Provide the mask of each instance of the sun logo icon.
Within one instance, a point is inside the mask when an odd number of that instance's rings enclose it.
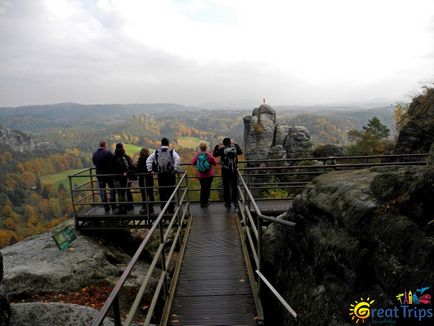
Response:
[[[362,297],[360,300],[362,301],[358,302],[356,299],[355,304],[350,304],[351,308],[349,309],[350,313],[349,314],[353,322],[358,323],[361,321],[361,323],[364,323],[366,319],[370,317],[370,306],[376,301],[374,300],[370,300],[369,296],[365,301]]]

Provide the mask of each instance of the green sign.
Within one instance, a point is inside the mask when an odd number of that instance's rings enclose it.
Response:
[[[59,249],[62,251],[70,247],[72,241],[76,239],[76,237],[71,227],[72,226],[68,226],[59,232],[53,234],[52,237]]]

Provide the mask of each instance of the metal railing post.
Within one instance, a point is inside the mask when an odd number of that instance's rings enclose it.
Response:
[[[160,239],[160,246],[162,243],[163,247],[163,248],[161,252],[161,267],[162,271],[167,272],[167,266],[166,268],[165,257],[164,245],[165,243],[164,238],[163,219],[161,219],[159,223]],[[163,298],[166,299],[168,294],[167,274],[168,273],[166,273],[164,277],[163,288]]]
[[[119,304],[119,298],[120,297],[116,296],[113,301],[112,310],[113,308],[113,317],[115,326],[121,326],[121,318]]]
[[[262,249],[263,244],[262,241],[262,236],[263,232],[262,227],[262,220],[260,215],[258,214],[257,218],[258,230],[258,237],[257,242],[258,240],[257,247],[258,247],[257,250],[258,264],[257,269],[260,271],[262,271],[262,254],[263,256]],[[261,280],[262,279],[258,278],[257,286],[258,290],[258,294],[260,298],[261,295]]]
[[[91,183],[90,181],[91,186],[92,198],[92,202],[95,203],[95,198],[94,181],[92,169],[88,170],[90,171],[90,175]],[[99,186],[98,187],[99,189]]]

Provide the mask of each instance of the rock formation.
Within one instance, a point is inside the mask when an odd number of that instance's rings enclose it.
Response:
[[[244,145],[246,158],[250,160],[263,160],[269,158],[270,154],[274,146],[281,145],[285,150],[286,156],[292,158],[309,156],[311,148],[310,135],[308,130],[304,127],[300,126],[290,127],[283,123],[276,122],[276,113],[272,107],[266,104],[262,104],[259,108],[254,109],[251,116],[244,117]]]
[[[2,284],[3,276],[3,257],[1,251],[0,253],[0,326],[5,326],[9,325],[10,318],[11,314],[11,311],[9,302],[8,297],[5,292]]]
[[[31,299],[34,295],[67,294],[75,292],[92,285],[97,286],[102,285],[111,287],[115,285],[124,269],[131,259],[130,255],[115,247],[105,244],[101,244],[101,240],[89,237],[76,232],[77,239],[72,242],[72,247],[64,251],[59,250],[51,237],[51,231],[39,235],[33,236],[1,250],[4,260],[4,276],[3,283],[4,289],[11,299],[16,298],[26,301],[27,298]],[[68,323],[67,320],[72,320],[81,313],[73,311],[87,311],[85,315],[93,315],[94,311],[90,308],[71,305],[62,305],[56,302],[50,306],[42,303],[27,303],[21,306],[13,305],[11,323],[15,325],[85,325],[89,323]],[[127,288],[138,288],[143,280],[149,267],[147,263],[139,261],[125,284]],[[63,312],[67,315],[57,315],[58,320],[65,320],[65,323],[30,323],[21,323],[25,315],[32,319],[37,311],[39,316],[37,320],[48,320],[50,314]],[[145,294],[145,300],[149,300],[158,280],[153,276],[150,282],[149,292]],[[56,227],[56,231],[63,228],[66,224]],[[14,311],[20,311],[20,316],[14,315]]]
[[[350,304],[362,297],[374,297],[379,308],[396,302],[396,294],[406,290],[434,284],[434,230],[432,216],[434,209],[434,167],[378,167],[365,170],[332,172],[315,178],[294,201],[289,213],[289,219],[297,223],[295,228],[273,225],[267,229],[263,244],[266,275],[300,316],[299,323],[303,325],[324,325],[342,325],[350,321],[348,311]],[[292,317],[272,303],[269,307],[281,325],[293,325]]]
[[[6,128],[2,128],[0,124],[0,144],[8,147],[15,151],[22,152],[26,152],[33,151],[37,149],[47,149],[55,147],[53,144],[47,143],[37,142],[33,140],[30,136],[23,132],[18,130]]]
[[[87,307],[74,304],[67,304],[51,302],[49,303],[33,302],[31,303],[18,303],[12,305],[12,317],[10,326],[23,326],[27,325],[32,326],[65,325],[75,325],[88,326],[92,325],[94,319],[97,315],[98,311],[90,307]],[[102,325],[107,326],[111,326],[115,324],[110,320],[105,320]]]
[[[434,88],[427,88],[423,94],[414,98],[407,112],[407,122],[403,128],[401,129],[395,149],[395,154],[420,153],[427,153],[430,149],[431,144],[434,142]]]

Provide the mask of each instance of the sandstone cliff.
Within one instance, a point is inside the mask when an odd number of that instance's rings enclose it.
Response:
[[[11,301],[11,325],[89,325],[98,312],[90,307],[60,302],[71,293],[80,293],[84,295],[83,289],[91,287],[96,290],[106,288],[110,291],[131,259],[130,255],[106,241],[86,236],[76,232],[77,239],[72,242],[72,247],[64,251],[59,250],[51,237],[52,233],[48,232],[30,238],[1,250],[4,266],[4,277],[2,283],[3,288]],[[149,267],[147,263],[140,261],[125,285],[127,289],[139,287]],[[117,233],[110,236],[119,243],[129,243],[129,251],[134,252],[135,248],[130,237],[127,233]],[[157,285],[157,280],[152,277],[150,291]],[[58,230],[66,225],[60,225],[54,230]],[[44,302],[38,302],[38,298],[43,298]],[[150,292],[145,297],[149,299]],[[108,321],[106,325],[112,324]]]
[[[335,172],[322,175],[314,179],[295,200],[289,212],[289,219],[297,223],[294,229],[276,225],[270,226],[265,234],[264,255],[266,274],[299,315],[301,325],[340,325],[350,322],[348,311],[349,305],[361,297],[375,298],[378,306],[394,304],[396,294],[406,289],[413,289],[434,284],[434,222],[432,214],[434,210],[434,167],[383,167],[363,170]],[[293,325],[293,320],[286,312],[274,305],[271,309],[275,315],[276,320],[283,320],[282,325]]]
[[[414,153],[427,153],[430,149],[431,144],[434,142],[434,88],[427,88],[423,94],[414,98],[408,110],[406,118],[407,122],[400,132],[395,149],[395,153],[399,154]]]
[[[305,127],[299,126],[291,127],[285,124],[276,121],[276,112],[271,106],[264,104],[259,107],[254,109],[251,116],[244,116],[244,145],[246,158],[250,160],[262,160],[270,158],[270,155],[273,155],[280,150],[272,150],[276,146],[280,146],[285,150],[283,158],[287,157],[292,158],[309,156],[312,144],[311,145],[309,132]]]
[[[21,152],[29,152],[33,151],[37,149],[46,149],[53,148],[55,145],[48,143],[37,142],[31,138],[28,134],[18,130],[6,128],[2,128],[0,124],[0,145],[2,145],[10,148],[14,151]]]

